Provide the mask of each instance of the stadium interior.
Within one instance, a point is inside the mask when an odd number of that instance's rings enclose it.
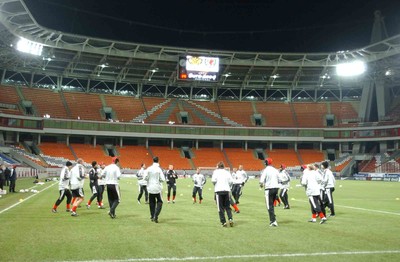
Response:
[[[246,170],[258,172],[263,168],[263,158],[272,157],[276,165],[285,164],[289,170],[298,171],[303,164],[319,162],[328,159],[337,175],[348,176],[358,172],[400,172],[399,138],[400,134],[400,36],[382,38],[383,17],[375,17],[371,45],[356,50],[309,54],[291,53],[253,53],[201,50],[120,42],[59,32],[40,26],[21,0],[1,3],[0,29],[2,58],[0,62],[1,81],[0,92],[0,157],[4,162],[43,170],[61,166],[68,160],[83,158],[87,164],[93,160],[109,163],[111,156],[119,156],[124,169],[138,169],[141,163],[150,164],[153,156],[159,156],[163,165],[174,164],[176,169],[192,172],[198,167],[212,167],[221,159],[231,168],[243,164]],[[180,57],[188,54],[207,55],[220,58],[220,66],[217,81],[202,81],[181,79],[178,65]],[[369,68],[363,75],[343,78],[334,71],[337,65],[350,59],[363,59]],[[38,56],[24,54],[14,48],[19,37],[39,44],[44,51]]]

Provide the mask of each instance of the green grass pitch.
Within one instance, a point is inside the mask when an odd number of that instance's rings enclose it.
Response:
[[[35,186],[39,193],[22,193],[8,194],[0,198],[0,261],[97,261],[101,260],[114,261],[185,261],[189,260],[204,261],[319,261],[323,260],[338,261],[400,261],[400,183],[392,182],[350,181],[338,181],[334,195],[337,216],[323,225],[308,223],[310,216],[310,209],[303,187],[296,187],[297,181],[292,181],[289,195],[291,210],[285,210],[281,207],[275,208],[279,227],[273,228],[268,226],[268,214],[264,203],[263,190],[259,189],[257,180],[251,180],[245,185],[240,204],[241,214],[234,214],[235,226],[226,228],[220,226],[216,207],[213,197],[213,187],[209,179],[204,189],[204,202],[200,204],[191,204],[192,183],[190,179],[179,179],[177,186],[178,191],[176,204],[167,204],[164,192],[164,204],[158,224],[151,222],[148,205],[136,203],[138,188],[136,178],[122,178],[120,181],[122,200],[116,212],[118,217],[113,220],[107,215],[108,209],[99,210],[94,204],[89,211],[83,204],[78,210],[79,217],[72,217],[65,210],[65,201],[59,208],[59,213],[53,214],[50,209],[58,196],[58,187],[55,182],[48,182],[41,186],[36,186],[32,183],[33,179],[18,179],[17,184],[17,191]],[[85,186],[85,204],[90,196],[87,180]]]

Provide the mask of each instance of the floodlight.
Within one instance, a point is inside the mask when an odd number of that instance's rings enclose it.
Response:
[[[354,61],[346,63],[338,64],[336,67],[336,72],[338,76],[346,76],[344,77],[351,76],[357,76],[363,74],[366,70],[366,65],[364,62],[360,61],[356,60],[358,61]]]
[[[42,54],[43,46],[42,44],[35,42],[22,38],[18,41],[16,49],[21,52],[22,52],[34,55],[39,56]]]

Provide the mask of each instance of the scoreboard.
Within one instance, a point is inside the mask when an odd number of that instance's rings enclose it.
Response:
[[[220,58],[216,57],[196,56],[190,55],[179,58],[178,75],[178,79],[183,80],[188,80],[211,81],[217,81],[218,77],[219,69],[219,59]]]

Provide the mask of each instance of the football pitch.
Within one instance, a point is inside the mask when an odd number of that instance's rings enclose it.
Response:
[[[97,209],[95,204],[88,210],[83,203],[78,210],[79,217],[72,217],[65,210],[65,201],[60,205],[57,213],[52,213],[51,208],[58,196],[58,184],[53,181],[40,185],[33,184],[33,179],[17,179],[17,190],[34,188],[39,193],[13,193],[0,197],[0,261],[267,261],[320,261],[324,260],[337,261],[400,261],[400,182],[350,181],[337,181],[334,197],[336,208],[336,217],[328,219],[327,224],[311,223],[307,222],[311,216],[309,204],[303,187],[297,187],[298,180],[292,181],[289,193],[291,209],[285,211],[282,207],[276,207],[278,227],[269,227],[268,215],[264,202],[264,191],[259,189],[257,180],[251,180],[245,185],[239,206],[241,214],[234,214],[235,227],[222,228],[219,221],[217,210],[213,197],[213,187],[209,178],[204,188],[204,203],[193,205],[191,195],[193,183],[190,179],[179,179],[177,185],[177,198],[175,204],[167,204],[165,191],[163,208],[157,224],[150,221],[149,207],[144,202],[144,195],[140,206],[137,202],[138,188],[136,178],[121,178],[120,183],[122,200],[116,211],[117,219],[112,219],[107,215],[108,209]],[[90,197],[89,182],[85,180],[85,204]],[[107,197],[105,192],[105,206]]]

